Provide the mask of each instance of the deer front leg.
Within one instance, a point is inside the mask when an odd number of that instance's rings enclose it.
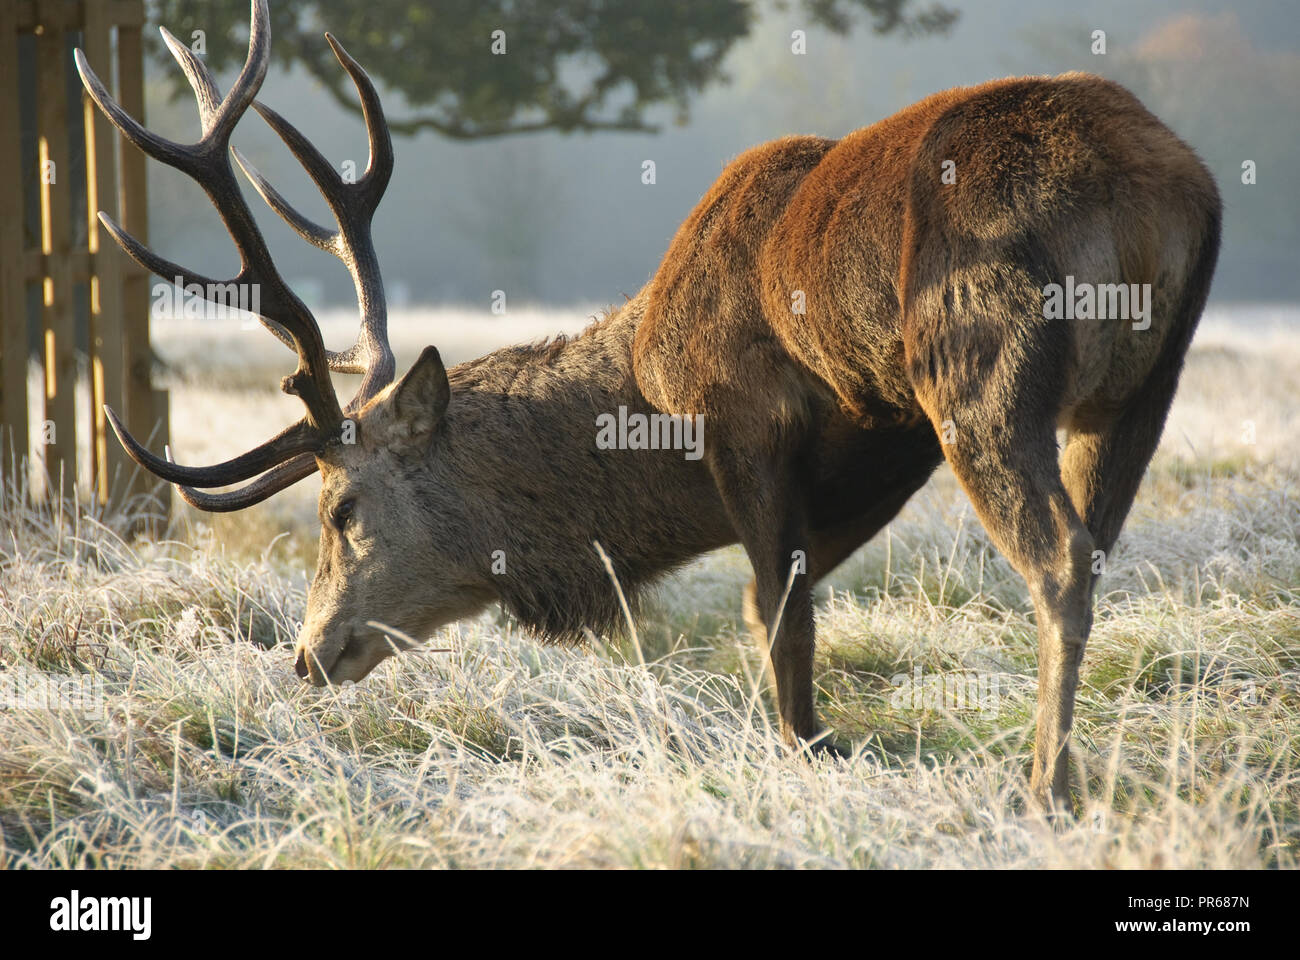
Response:
[[[759,600],[756,579],[750,579],[743,592],[743,617],[756,648],[765,656],[769,683],[776,691],[783,737],[793,746],[816,739],[821,731],[813,705],[812,663],[815,646],[815,632],[809,616],[807,624],[786,619],[791,608],[788,596],[778,635],[779,645],[773,646],[770,641],[771,628]],[[828,739],[823,738],[814,745],[815,749],[837,751]],[[807,587],[801,587],[799,592],[807,594]]]
[[[761,648],[768,652],[769,678],[775,687],[782,733],[793,746],[816,739],[821,733],[813,705],[812,665],[815,642],[809,569],[809,537],[797,479],[788,456],[741,454],[726,450],[716,451],[709,462],[729,516],[754,570],[753,589],[746,592],[745,617]]]

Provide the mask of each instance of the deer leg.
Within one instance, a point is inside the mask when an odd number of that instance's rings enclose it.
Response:
[[[982,268],[934,313],[918,317],[910,329],[911,374],[917,397],[940,437],[943,452],[994,543],[1025,579],[1037,618],[1039,671],[1035,747],[1030,787],[1036,803],[1048,808],[1068,800],[1068,747],[1080,666],[1091,622],[1092,554],[1096,543],[1062,483],[1055,432],[1068,357],[1068,341],[1036,318],[1033,278],[1010,283],[992,268]],[[966,304],[970,312],[957,311],[948,301]]]
[[[880,489],[877,496],[869,487],[861,494],[871,504],[867,510],[852,518],[811,532],[807,563],[810,582],[815,585],[879,532],[896,515],[911,496],[926,480],[932,471],[932,462],[920,463],[907,477],[898,478],[897,485]],[[767,630],[758,605],[756,579],[751,578],[744,589],[742,609],[745,622],[759,649],[767,649]],[[870,484],[870,465],[864,465],[864,482]]]
[[[1077,415],[1069,425],[1069,437],[1062,456],[1062,479],[1076,509],[1095,541],[1096,549],[1107,553],[1112,549],[1134,500],[1150,460],[1159,442],[1176,387],[1176,379],[1147,385],[1118,416],[1102,421]]]
[[[1088,594],[1090,600],[1097,581],[1134,500],[1149,461],[1159,441],[1165,414],[1174,391],[1170,389],[1164,403],[1140,404],[1127,410],[1111,423],[1101,426],[1094,422],[1072,424],[1061,460],[1062,481],[1073,505],[1093,540],[1093,561],[1090,565]],[[1087,612],[1087,627],[1091,625],[1092,605],[1089,601]]]
[[[809,595],[812,586],[871,538],[897,511],[897,505],[882,518],[877,510],[830,530],[815,531],[811,534],[807,562]],[[765,655],[768,650],[769,629],[759,601],[758,582],[756,576],[748,582],[743,592],[742,605],[743,617],[756,648]],[[817,742],[814,748],[843,756],[843,751],[828,737]],[[811,705],[811,663],[813,646],[809,643],[808,696]],[[774,675],[768,679],[777,687],[778,696],[784,685]],[[775,652],[770,663],[775,674]],[[811,596],[809,596],[809,609],[811,612]],[[814,729],[817,721],[813,715]]]
[[[715,449],[710,456],[710,467],[733,526],[751,562],[754,572],[754,589],[747,598],[745,618],[770,654],[771,677],[775,684],[782,734],[793,744],[814,739],[821,733],[813,705],[812,661],[815,642],[809,569],[810,540],[794,458],[786,455]]]
[[[1197,271],[1181,294],[1177,305],[1170,304],[1178,325],[1177,332],[1165,345],[1162,355],[1146,379],[1118,413],[1099,414],[1097,408],[1085,404],[1073,412],[1068,424],[1068,439],[1061,458],[1062,481],[1075,509],[1093,539],[1098,561],[1091,565],[1090,595],[1122,528],[1159,441],[1175,394],[1182,362],[1204,304],[1212,270]],[[1199,255],[1212,263],[1218,247],[1217,225],[1212,237]]]
[[[1035,748],[1030,791],[1042,806],[1066,802],[1068,786],[1068,746],[1080,665],[1091,624],[1092,555],[1095,540],[1078,516],[1060,477],[1051,422],[1028,431],[971,431],[969,435],[959,434],[945,452],[990,537],[1026,580],[1037,617],[1039,674]]]
[[[810,547],[807,557],[808,580],[810,587],[842,562],[873,535],[884,524],[873,516],[867,515],[833,529],[813,532],[810,537]],[[764,617],[758,596],[757,575],[747,583],[743,591],[742,604],[743,618],[757,649],[765,653],[768,649],[768,625]]]
[[[1166,416],[1175,392],[1176,380],[1145,387],[1121,414],[1105,421],[1077,415],[1069,425],[1068,440],[1061,458],[1062,481],[1076,511],[1093,540],[1093,561],[1090,565],[1089,598],[1104,567],[1106,555],[1111,551],[1134,500],[1151,457],[1158,445]],[[1092,606],[1090,601],[1087,612],[1090,627]]]

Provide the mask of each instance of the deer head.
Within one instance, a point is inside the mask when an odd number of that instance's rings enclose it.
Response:
[[[384,658],[410,645],[406,637],[425,637],[440,625],[475,613],[494,597],[456,549],[465,541],[450,532],[471,526],[457,483],[441,478],[438,446],[445,433],[440,430],[451,393],[447,375],[436,349],[428,346],[407,374],[356,411],[357,443],[337,445],[316,457],[323,478],[318,508],[321,532],[317,565],[298,642],[296,672],[316,685],[361,679]]]
[[[78,49],[75,59],[82,81],[95,103],[130,142],[149,156],[189,175],[204,189],[235,243],[242,264],[239,274],[221,286],[152,252],[101,212],[100,221],[123,249],[146,270],[207,289],[258,289],[262,324],[297,354],[297,369],[281,383],[283,390],[302,399],[306,416],[270,440],[229,461],[209,467],[185,467],[152,454],[130,435],[112,409],[106,414],[121,443],[137,463],[177,487],[184,500],[202,511],[233,511],[255,504],[318,470],[324,478],[318,506],[322,527],[318,564],[297,646],[297,673],[317,684],[360,678],[405,642],[372,624],[372,616],[406,634],[426,631],[485,603],[482,592],[453,583],[431,588],[426,578],[415,588],[410,556],[418,549],[428,564],[427,545],[436,540],[427,511],[418,511],[404,483],[427,467],[427,458],[450,395],[447,375],[436,349],[429,347],[402,380],[394,384],[394,359],[387,339],[385,298],[370,223],[391,177],[395,157],[379,98],[366,73],[328,32],[325,37],[359,92],[371,152],[365,174],[349,184],[302,134],[277,112],[255,100],[269,64],[270,38],[267,0],[253,0],[248,58],[229,92],[222,98],[209,71],[191,51],[163,28],[163,39],[187,77],[198,102],[202,134],[195,144],[179,144],[148,131],[116,104]],[[360,311],[360,333],[353,347],[339,353],[326,350],[317,321],[281,277],[235,179],[231,156],[264,200],[305,240],[341,259],[353,278]],[[276,131],[319,188],[337,222],[330,230],[301,215],[228,141],[235,127],[250,105]],[[363,375],[359,389],[345,408],[339,405],[329,372]],[[248,481],[233,492],[205,491]]]

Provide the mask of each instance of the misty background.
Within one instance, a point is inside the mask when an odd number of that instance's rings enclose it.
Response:
[[[375,221],[375,239],[392,307],[455,305],[490,322],[493,290],[505,291],[507,308],[618,303],[651,278],[675,230],[729,161],[750,146],[790,134],[844,136],[938,90],[1009,75],[1086,70],[1120,81],[1200,154],[1215,175],[1225,203],[1224,241],[1212,296],[1218,302],[1300,300],[1300,199],[1291,168],[1300,151],[1300,6],[1283,0],[1239,3],[1103,0],[1062,3],[944,0],[942,7],[958,15],[947,28],[911,37],[898,29],[879,35],[865,16],[833,28],[809,13],[818,3],[754,3],[748,29],[720,56],[721,79],[709,80],[698,93],[644,108],[640,119],[659,131],[538,132],[460,140],[432,130],[394,138],[397,168]],[[203,194],[181,174],[150,162],[150,245],[163,255],[213,276],[237,272],[234,249]],[[366,165],[366,138],[360,117],[343,109],[327,88],[300,63],[270,70],[259,97],[291,120],[336,164]],[[352,284],[341,264],[300,240],[244,185],[284,275],[312,307],[352,305]],[[327,209],[291,154],[251,111],[236,133],[235,143],[301,211],[329,225]],[[146,65],[148,126],[167,136],[192,140],[199,131],[191,95],[173,96],[179,70],[152,57]],[[488,55],[491,38],[481,19],[439,13],[448,3],[427,6],[446,50]],[[617,39],[634,56],[639,44],[655,44],[655,17],[646,17]],[[421,110],[380,82],[385,111],[394,123]],[[399,38],[412,6],[400,0],[372,0],[371,9],[394,14],[389,30]],[[247,8],[233,25],[219,3],[222,21],[202,24],[207,33],[246,39]],[[343,24],[330,22],[330,0],[317,0],[320,19],[376,75]],[[528,42],[527,30],[506,18],[507,59]],[[191,22],[164,21],[184,42],[205,15]],[[806,55],[791,53],[794,30],[806,31]],[[1092,54],[1094,30],[1106,31],[1106,55]],[[1256,164],[1257,184],[1242,184],[1242,162]],[[642,183],[646,160],[655,162],[655,183]],[[236,70],[221,67],[218,79],[226,90]],[[579,56],[566,70],[588,69]]]

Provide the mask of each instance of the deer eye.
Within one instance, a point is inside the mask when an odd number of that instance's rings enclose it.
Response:
[[[352,516],[355,503],[355,498],[349,498],[338,505],[334,510],[332,516],[332,522],[336,529],[340,531],[344,530]]]

